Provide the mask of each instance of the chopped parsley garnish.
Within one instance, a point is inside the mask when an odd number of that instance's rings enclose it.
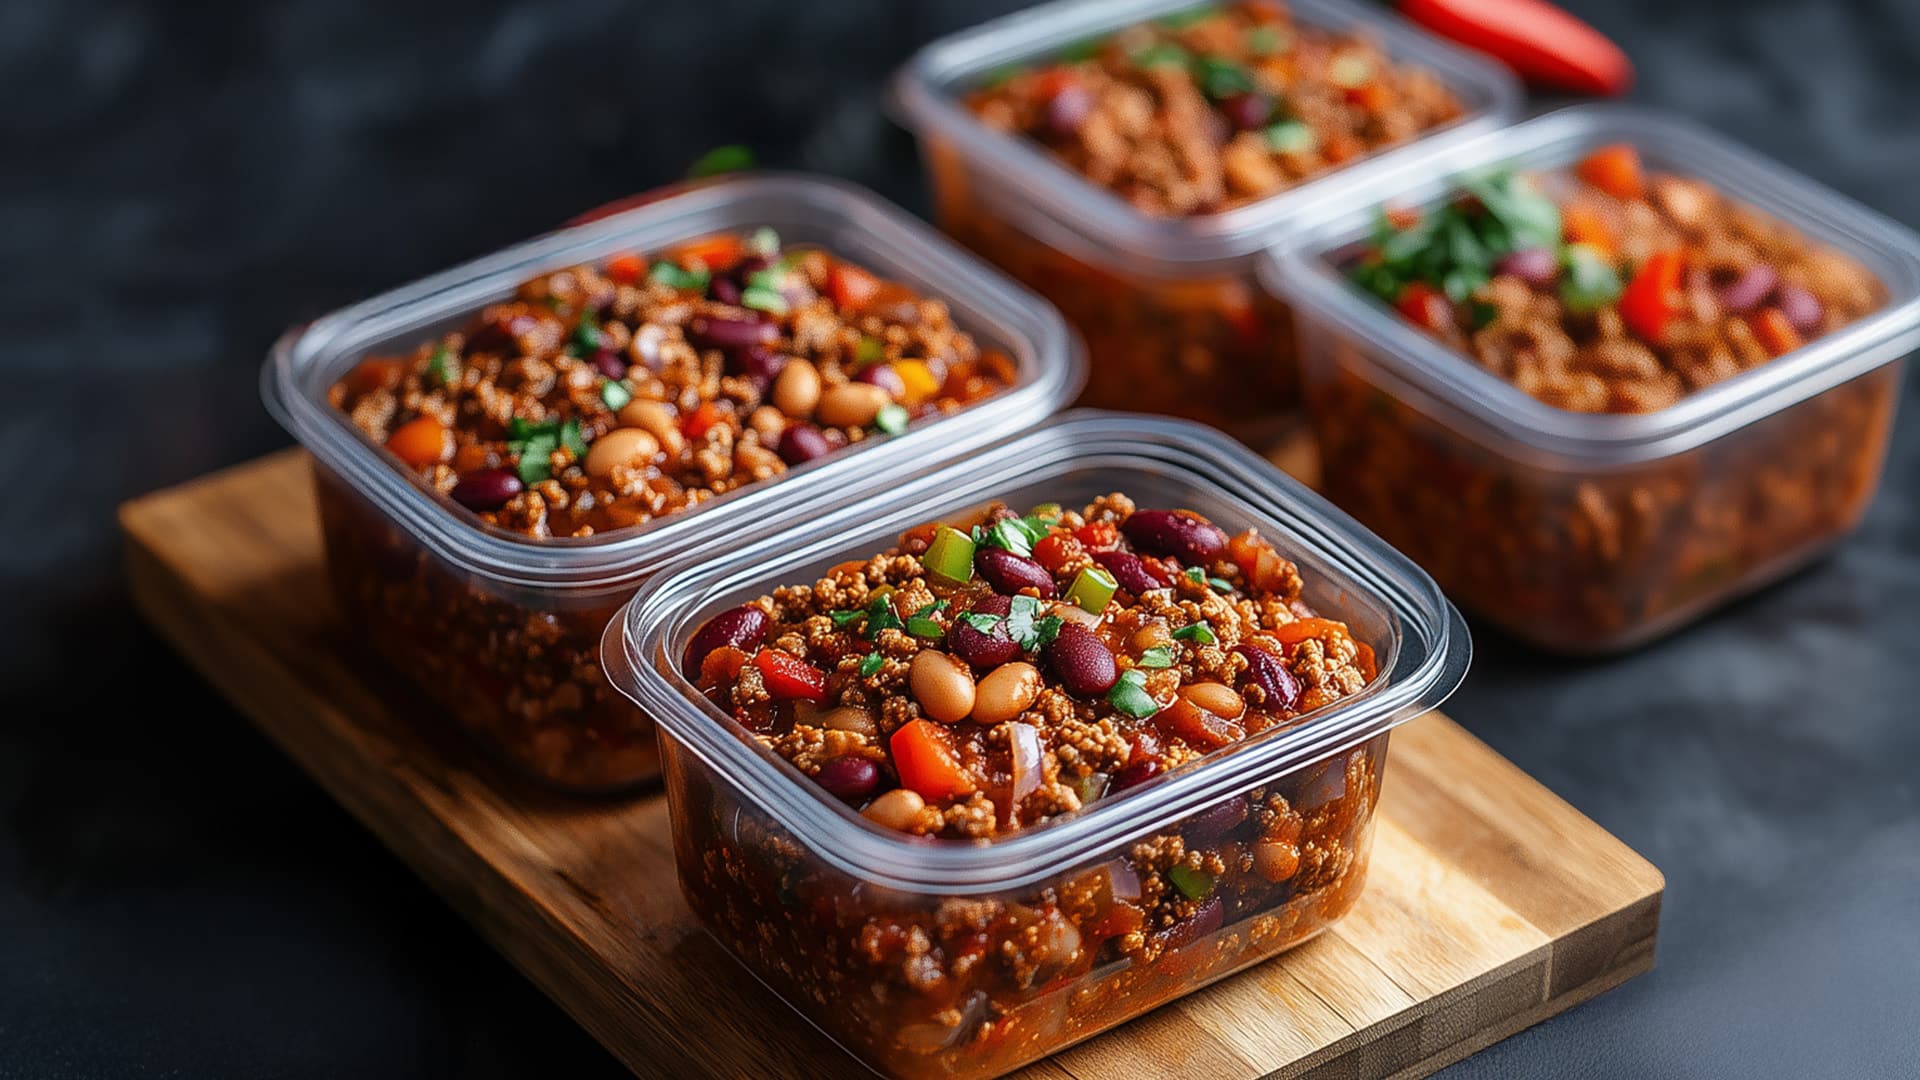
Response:
[[[1118,680],[1108,695],[1108,702],[1116,709],[1136,718],[1148,718],[1160,711],[1159,705],[1145,689],[1145,676],[1139,669],[1130,669],[1121,673]]]
[[[632,391],[620,380],[608,379],[601,385],[600,394],[603,403],[609,410],[617,412],[632,400]]]
[[[1017,595],[1012,597],[1010,611],[1004,620],[1009,637],[1024,650],[1030,651],[1043,648],[1055,639],[1064,621],[1056,616],[1041,616],[1041,602],[1032,596]]]
[[[878,673],[885,664],[885,658],[878,652],[870,652],[862,661],[858,669],[861,677],[870,677]]]
[[[1373,253],[1352,273],[1356,284],[1392,304],[1409,284],[1418,280],[1441,289],[1452,302],[1463,303],[1490,278],[1497,259],[1515,251],[1534,248],[1559,249],[1561,215],[1552,200],[1510,170],[1461,179],[1460,185],[1466,196],[1438,208],[1411,225],[1401,229],[1383,212],[1375,230]]]
[[[529,486],[549,479],[551,475],[551,454],[563,446],[577,459],[584,458],[588,449],[579,421],[572,418],[564,420],[552,419],[536,423],[516,417],[509,422],[507,448],[519,458],[517,472],[522,482]]]
[[[884,629],[902,629],[905,624],[894,611],[890,595],[883,594],[873,597],[865,611],[867,618],[865,636],[870,640],[877,640]]]
[[[866,615],[864,609],[840,609],[831,611],[829,615],[834,624],[838,628],[845,628]]]
[[[650,281],[684,291],[704,292],[710,284],[711,276],[707,269],[688,270],[665,260],[655,263],[647,275]]]
[[[567,350],[571,355],[580,356],[589,355],[598,351],[602,342],[602,335],[599,328],[597,315],[593,309],[589,308],[582,312],[569,340]]]
[[[1161,669],[1171,667],[1174,661],[1171,646],[1156,646],[1147,649],[1142,652],[1137,662],[1138,668]]]
[[[1289,119],[1270,125],[1265,132],[1265,138],[1270,148],[1279,152],[1302,152],[1313,149],[1317,144],[1317,137],[1312,128],[1300,120]]]
[[[732,144],[713,148],[694,160],[687,172],[688,178],[697,179],[753,168],[756,163],[755,154],[748,146]]]
[[[1176,639],[1192,641],[1202,645],[1211,644],[1217,641],[1217,637],[1206,621],[1203,620],[1175,630],[1171,635]]]
[[[451,350],[443,343],[436,347],[427,365],[427,374],[432,381],[443,387],[452,387],[455,381]]]
[[[905,407],[897,403],[890,402],[882,407],[875,416],[874,426],[882,432],[891,435],[897,435],[906,431],[909,425],[910,415]]]
[[[1035,516],[1019,518],[1007,518],[995,522],[990,526],[976,526],[974,538],[976,544],[998,547],[1024,557],[1031,556],[1034,544],[1047,535],[1050,522]]]
[[[1595,248],[1585,244],[1567,245],[1562,257],[1564,272],[1559,287],[1561,299],[1569,310],[1576,313],[1591,312],[1616,301],[1622,293],[1622,283],[1615,270]]]
[[[906,631],[913,636],[932,639],[941,638],[945,632],[938,622],[930,616],[948,608],[948,600],[939,600],[925,606],[908,618],[905,624]]]
[[[975,630],[985,635],[991,635],[1001,622],[1003,617],[998,615],[988,613],[968,612],[959,616],[959,620],[965,623]]]

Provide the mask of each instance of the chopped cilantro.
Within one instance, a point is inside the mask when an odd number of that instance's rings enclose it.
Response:
[[[569,450],[576,460],[582,459],[587,455],[589,448],[584,436],[580,422],[575,418],[568,418],[559,428],[559,444]]]
[[[889,595],[877,595],[870,601],[865,611],[867,618],[865,636],[870,640],[877,640],[883,630],[904,628],[904,623],[895,612]]]
[[[1620,277],[1599,251],[1587,244],[1572,244],[1566,248],[1562,260],[1565,272],[1559,287],[1561,298],[1569,310],[1578,313],[1590,312],[1615,302],[1623,291]]]
[[[578,356],[589,355],[598,351],[602,342],[602,334],[599,328],[597,314],[591,307],[583,310],[569,339],[567,350],[571,355]]]
[[[1176,639],[1193,641],[1202,645],[1211,644],[1217,641],[1217,637],[1206,621],[1202,620],[1171,632]]]
[[[986,635],[991,635],[1001,622],[1003,617],[998,615],[988,613],[968,612],[959,616],[959,620],[964,622],[975,630]]]
[[[861,662],[858,670],[861,677],[870,677],[878,673],[885,664],[885,658],[878,652],[870,652]]]
[[[829,612],[829,616],[837,628],[845,628],[866,615],[864,609],[840,609]]]
[[[711,275],[706,269],[688,270],[664,260],[655,264],[649,272],[648,277],[650,281],[684,291],[704,292],[710,283]]]
[[[1251,75],[1242,65],[1222,57],[1208,56],[1197,59],[1193,65],[1193,76],[1204,94],[1209,98],[1217,100],[1256,90],[1256,85]]]
[[[905,627],[907,633],[916,637],[935,639],[941,638],[945,632],[943,627],[936,621],[930,618],[915,616],[906,620]]]
[[[1002,548],[1023,557],[1031,556],[1034,544],[1047,535],[1049,523],[1037,517],[1008,518],[997,521],[983,531],[976,542]]]
[[[522,482],[530,486],[551,478],[551,454],[564,446],[577,459],[584,458],[588,449],[578,420],[570,418],[564,421],[552,419],[535,423],[516,416],[508,424],[508,449],[519,457],[517,471]]]
[[[450,387],[454,385],[455,379],[453,373],[456,369],[451,366],[452,353],[443,342],[434,351],[428,363],[427,374],[435,383],[443,387]]]
[[[1032,596],[1019,595],[1012,597],[1010,611],[1004,620],[1009,636],[1023,649],[1030,651],[1043,648],[1055,638],[1063,624],[1063,620],[1056,616],[1041,616],[1041,602]]]

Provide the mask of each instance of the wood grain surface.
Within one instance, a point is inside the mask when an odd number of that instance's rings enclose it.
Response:
[[[694,922],[675,885],[664,798],[585,802],[549,794],[505,774],[436,722],[424,697],[379,665],[337,619],[323,579],[319,532],[304,455],[292,450],[126,504],[121,511],[131,581],[139,607],[199,670],[523,971],[641,1076],[837,1076],[855,1065],[744,972]],[[1022,1075],[1083,1080],[1140,1080],[1149,1076],[1264,1077],[1422,1076],[1651,967],[1664,880],[1653,866],[1446,718],[1436,713],[1401,728],[1392,741],[1367,890],[1347,918],[1316,940],[1028,1068]]]

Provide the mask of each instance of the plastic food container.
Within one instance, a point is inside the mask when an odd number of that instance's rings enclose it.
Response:
[[[1076,1042],[1312,937],[1340,917],[1360,894],[1390,729],[1437,706],[1463,677],[1471,651],[1464,624],[1424,572],[1223,434],[1180,421],[1093,412],[1068,415],[960,463],[930,470],[883,495],[747,545],[715,550],[651,581],[607,632],[611,680],[659,721],[677,864],[686,898],[713,934],[755,975],[864,1064],[893,1077],[994,1076]],[[920,840],[875,824],[835,800],[703,697],[678,667],[691,636],[713,615],[785,583],[810,582],[829,566],[890,548],[904,529],[932,519],[953,519],[997,497],[1019,506],[1050,500],[1072,505],[1117,490],[1147,506],[1192,508],[1230,532],[1251,524],[1302,567],[1308,602],[1377,650],[1379,676],[1364,690],[1300,721],[1224,748],[1071,816],[991,842]],[[1283,795],[1311,819],[1308,841],[1335,855],[1321,879],[1233,893],[1230,903],[1156,932],[1171,935],[1154,961],[1137,963],[1094,946],[1102,896],[1116,895],[1122,858],[1139,842],[1171,836],[1221,804],[1257,792]],[[1076,952],[1021,981],[1009,975],[1021,928],[1064,915],[1076,922]],[[981,960],[934,979],[901,958],[900,943],[953,956],[984,949]]]
[[[1032,425],[1073,397],[1083,373],[1078,343],[1055,311],[890,205],[851,185],[800,176],[765,175],[716,182],[612,217],[533,240],[341,310],[288,333],[273,349],[263,370],[263,395],[273,414],[313,455],[331,585],[350,625],[491,748],[538,779],[573,790],[612,789],[648,779],[658,772],[652,721],[605,685],[598,663],[599,638],[610,617],[657,568],[675,558],[831,505],[840,493],[950,457]],[[464,319],[538,274],[632,250],[651,251],[694,236],[769,225],[792,241],[819,245],[949,304],[957,325],[1016,360],[1018,380],[1006,391],[947,417],[919,422],[899,436],[870,440],[674,515],[587,539],[535,539],[489,525],[433,493],[383,454],[326,401],[327,388],[364,355],[401,350]]]
[[[1557,112],[1406,166],[1327,207],[1319,223],[1282,243],[1262,268],[1268,284],[1304,314],[1299,326],[1307,396],[1323,459],[1323,489],[1333,500],[1421,563],[1465,606],[1527,641],[1561,651],[1594,652],[1630,647],[1684,624],[1717,604],[1784,575],[1838,541],[1860,520],[1878,485],[1905,356],[1920,340],[1920,236],[1698,127],[1653,113],[1622,107],[1580,107]],[[1345,279],[1343,255],[1365,236],[1381,203],[1423,208],[1446,196],[1457,173],[1506,164],[1543,171],[1568,164],[1599,145],[1632,143],[1651,168],[1697,178],[1857,260],[1882,280],[1888,299],[1882,309],[1792,352],[1695,393],[1663,411],[1629,415],[1573,413],[1544,404],[1397,318]]]
[[[1247,206],[1216,214],[1181,218],[1148,216],[1058,161],[1039,144],[991,130],[968,112],[959,97],[996,69],[1047,58],[1076,42],[1196,6],[1192,0],[1069,0],[1009,16],[935,42],[919,52],[894,78],[894,111],[919,139],[942,228],[1053,301],[1087,340],[1092,366],[1084,403],[1106,407],[1167,412],[1246,432],[1298,399],[1290,315],[1254,280],[1257,255],[1318,199],[1387,168],[1408,152],[1490,131],[1513,119],[1521,94],[1506,70],[1434,38],[1380,9],[1339,0],[1288,0],[1293,16],[1304,25],[1371,35],[1395,61],[1428,68],[1451,88],[1466,108],[1461,120]]]

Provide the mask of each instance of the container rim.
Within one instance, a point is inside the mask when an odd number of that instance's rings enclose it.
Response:
[[[1700,126],[1660,111],[1611,104],[1571,106],[1428,156],[1320,205],[1320,221],[1281,240],[1260,260],[1258,275],[1269,291],[1365,343],[1369,365],[1386,374],[1392,385],[1467,418],[1473,435],[1489,443],[1517,445],[1577,467],[1619,466],[1657,459],[1698,447],[1891,362],[1920,345],[1920,236],[1894,221]],[[1357,289],[1335,265],[1336,255],[1364,237],[1380,204],[1429,206],[1454,190],[1458,174],[1501,165],[1551,169],[1610,141],[1634,144],[1650,162],[1707,183],[1860,261],[1878,276],[1889,293],[1885,307],[1775,360],[1689,395],[1672,407],[1646,414],[1585,414],[1566,411],[1542,402],[1404,323]]]
[[[607,628],[601,652],[610,683],[655,719],[659,729],[732,784],[772,820],[842,872],[904,891],[974,894],[1019,887],[1092,858],[1218,801],[1349,748],[1436,707],[1460,684],[1471,656],[1466,624],[1425,572],[1309,490],[1217,431],[1185,421],[1081,409],[988,448],[969,461],[935,466],[897,484],[882,497],[851,501],[809,523],[805,533],[773,533],[669,567],[646,584]],[[809,561],[842,557],[852,532],[909,526],[928,517],[979,505],[998,491],[1060,475],[1078,465],[1124,468],[1129,460],[1148,470],[1177,471],[1207,494],[1246,512],[1248,521],[1278,535],[1289,552],[1323,568],[1387,618],[1394,641],[1381,655],[1381,676],[1357,697],[1334,703],[1304,722],[1222,749],[1079,814],[990,843],[912,843],[875,825],[819,792],[792,765],[755,741],[680,674],[676,645],[693,632],[697,616],[744,586],[763,591]]]
[[[1513,118],[1523,98],[1518,82],[1506,68],[1421,30],[1403,18],[1345,0],[1286,0],[1297,20],[1319,28],[1362,31],[1374,37],[1395,61],[1424,67],[1438,75],[1469,107],[1462,118],[1247,205],[1221,213],[1181,218],[1149,216],[1065,166],[1033,141],[988,129],[959,104],[954,91],[993,69],[1046,56],[1071,43],[1175,12],[1211,5],[1200,0],[1057,0],[943,37],[921,48],[893,77],[888,96],[889,112],[918,137],[950,139],[973,165],[1018,190],[1036,227],[1067,228],[1082,242],[1152,265],[1186,266],[1248,259],[1307,205],[1413,152],[1496,128]]]
[[[690,549],[717,527],[743,519],[756,529],[823,498],[822,490],[920,467],[917,462],[963,452],[1049,416],[1072,398],[1085,378],[1084,346],[1052,306],[878,196],[851,183],[803,174],[758,172],[712,181],[593,222],[554,231],[404,285],[288,330],[273,346],[261,371],[262,397],[270,413],[327,468],[341,475],[435,554],[461,570],[514,586],[599,588],[630,583]],[[374,329],[398,333],[431,320],[456,318],[506,294],[530,276],[634,248],[651,251],[705,233],[760,224],[775,209],[860,237],[868,267],[948,303],[960,325],[1012,353],[1018,370],[1014,386],[955,413],[921,421],[901,435],[873,440],[651,522],[589,538],[537,539],[487,525],[393,464],[338,411],[317,398],[312,379],[365,355]]]

